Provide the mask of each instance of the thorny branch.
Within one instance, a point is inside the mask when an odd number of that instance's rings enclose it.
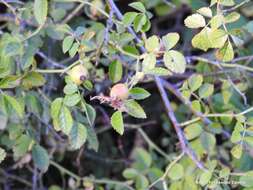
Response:
[[[170,102],[163,86],[160,78],[159,77],[155,77],[155,82],[157,86],[165,106],[167,113],[167,114],[171,121],[174,127],[180,142],[181,147],[182,151],[186,153],[195,163],[200,169],[204,169],[204,167],[203,163],[200,162],[196,156],[196,155],[188,146],[188,141],[187,141],[183,132],[177,120],[173,110],[171,106]],[[114,12],[118,19],[122,20],[123,16],[122,14],[116,5],[113,0],[108,0],[108,2],[111,8]],[[137,43],[141,42],[141,41],[131,27],[128,27],[128,31],[134,36]],[[147,51],[145,49],[142,45],[140,48],[142,52],[143,53]]]

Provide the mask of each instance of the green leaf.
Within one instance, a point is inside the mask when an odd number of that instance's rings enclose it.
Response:
[[[224,6],[231,6],[235,5],[235,4],[234,0],[220,0],[219,3]],[[217,1],[218,0],[216,0],[216,1]]]
[[[222,25],[224,20],[224,16],[222,14],[218,14],[213,17],[212,18],[210,21],[211,29],[215,30],[216,29],[217,29]]]
[[[24,156],[31,148],[33,144],[33,140],[28,136],[26,135],[22,135],[16,139],[16,141],[14,147],[13,146],[14,157],[17,158]]]
[[[143,109],[136,101],[132,100],[128,100],[124,102],[124,106],[126,110],[127,113],[132,116],[136,118],[141,118],[145,119],[146,117],[146,115]]]
[[[132,88],[129,92],[130,94],[133,99],[140,100],[148,98],[151,94],[149,92],[142,88],[136,87],[134,88]]]
[[[76,105],[80,102],[81,98],[79,94],[75,93],[76,94],[66,95],[64,98],[64,104],[67,106],[71,107]]]
[[[153,75],[158,76],[165,76],[172,75],[171,71],[170,71],[167,69],[160,67],[155,67],[154,69],[145,71],[145,74]]]
[[[147,55],[146,53],[144,59],[142,63],[142,68],[143,72],[146,72],[155,68],[156,62],[156,55],[153,53],[148,53]]]
[[[148,52],[155,52],[159,51],[160,47],[160,42],[159,38],[155,35],[154,35],[150,37],[145,41],[145,47]]]
[[[184,175],[184,169],[182,165],[177,163],[175,164],[171,167],[171,168],[168,173],[168,177],[172,179],[173,180],[177,180],[181,179]]]
[[[204,133],[201,133],[200,137],[201,143],[203,147],[207,152],[211,152],[214,148],[216,144],[216,139],[214,135],[210,133],[206,132],[202,132]]]
[[[93,126],[96,116],[96,112],[94,108],[90,105],[83,101],[82,100],[82,104],[81,104],[84,110],[90,126]]]
[[[124,131],[124,125],[123,121],[122,112],[118,111],[117,111],[115,112],[114,112],[111,118],[111,124],[114,130],[120,134],[121,135],[123,135]]]
[[[6,153],[4,149],[0,148],[0,163],[5,159],[6,155]]]
[[[209,39],[210,34],[211,30],[211,29],[207,27],[206,26],[203,30],[193,37],[192,42],[192,46],[195,48],[202,49],[200,50],[207,51],[211,46],[211,41]]]
[[[110,80],[114,83],[116,83],[121,80],[123,72],[123,70],[122,63],[120,61],[116,60],[112,62],[111,62],[109,66],[109,76]]]
[[[229,14],[225,17],[225,22],[227,23],[231,23],[235,22],[240,19],[240,14],[236,12],[233,12]]]
[[[179,34],[177,33],[168,33],[168,34],[162,37],[162,40],[166,50],[168,51],[175,46],[178,42],[180,38]]]
[[[227,41],[223,47],[216,52],[216,56],[218,60],[225,62],[226,62],[230,61],[234,59],[234,51],[232,46],[230,42],[231,41]]]
[[[125,26],[130,26],[133,22],[138,14],[139,13],[133,12],[126,12],[128,13],[124,14],[122,21]]]
[[[136,178],[139,174],[138,170],[137,170],[133,168],[128,168],[123,171],[123,176],[127,179],[131,179]]]
[[[244,172],[244,176],[241,176],[239,181],[242,186],[247,187],[253,187],[253,179],[252,181],[253,177],[253,171],[249,171],[245,173]]]
[[[195,14],[193,14],[189,16],[184,20],[184,24],[189,28],[197,28],[204,27],[206,24],[205,20],[203,16],[197,13]]]
[[[49,157],[47,152],[43,147],[39,145],[34,145],[36,146],[33,146],[32,152],[32,156],[35,166],[41,170],[45,172],[45,170],[46,172],[49,166]]]
[[[181,74],[185,72],[186,66],[186,61],[183,55],[179,52],[174,50],[169,50],[171,51],[166,51],[163,58],[165,66],[170,70],[175,73],[177,73]]]
[[[185,135],[187,139],[187,140],[191,140],[199,136],[201,135],[199,134],[201,134],[203,130],[201,125],[197,123],[193,124],[192,124],[188,126],[184,129]]]
[[[144,7],[143,3],[139,2],[132,2],[134,3],[130,3],[129,6],[143,13],[147,12],[146,11],[145,6]]]
[[[231,153],[235,158],[240,159],[242,155],[242,145],[238,144],[236,145],[232,148]]]
[[[72,128],[73,124],[73,119],[71,113],[67,107],[66,106],[62,106],[61,110],[59,114],[59,124],[62,131],[64,133],[68,136]]]
[[[63,99],[61,98],[56,98],[51,104],[51,116],[53,119],[57,119],[61,110],[62,105],[63,101]]]
[[[201,186],[205,186],[207,184],[209,184],[207,183],[211,180],[212,176],[212,172],[210,171],[206,171],[204,172],[200,175],[199,182]]]
[[[202,85],[199,89],[198,93],[201,99],[202,98],[207,98],[211,96],[213,94],[214,90],[214,85],[212,84],[206,83]]]
[[[140,32],[142,28],[146,22],[146,16],[142,14],[139,14],[135,19],[133,24],[134,28],[134,29],[136,32]]]
[[[76,84],[74,83],[70,83],[66,85],[63,90],[65,94],[70,95],[71,94],[75,94],[73,93],[77,92],[78,88]]]
[[[46,0],[36,0],[34,1],[34,5],[33,9],[35,18],[39,25],[43,25],[45,22],[47,17],[48,7],[48,1]]]
[[[81,147],[85,142],[87,138],[87,132],[86,128],[83,124],[79,123],[75,123],[73,126],[69,135],[70,144],[70,148],[74,150],[81,148]]]
[[[65,37],[63,41],[62,48],[63,53],[65,53],[71,49],[69,48],[71,48],[74,41],[74,37],[72,36],[69,36]]]
[[[98,140],[97,135],[93,127],[89,126],[86,127],[87,132],[87,136],[88,146],[89,149],[93,149],[96,153],[98,150],[99,144]]]
[[[135,184],[136,189],[138,189],[143,190],[148,188],[149,183],[147,178],[143,175],[139,175],[136,177]]]
[[[22,81],[22,84],[24,88],[29,89],[35,87],[39,87],[44,85],[46,81],[42,74],[35,72],[31,72],[26,75],[25,76]]]
[[[145,149],[141,148],[136,148],[134,151],[134,155],[133,155],[135,160],[140,164],[142,164],[143,168],[141,169],[146,169],[150,167],[152,163],[152,158],[150,154]]]
[[[206,17],[211,18],[212,16],[212,10],[208,7],[203,7],[199,9],[198,8],[197,12],[202,15]]]
[[[24,114],[24,109],[19,102],[20,101],[18,101],[14,98],[13,97],[6,94],[4,94],[4,97],[6,101],[10,106],[11,104],[11,106],[16,112],[20,118],[22,118]]]
[[[191,76],[188,80],[188,84],[192,92],[197,91],[195,90],[199,89],[203,82],[203,76],[198,74],[195,74]]]
[[[74,57],[76,54],[78,50],[79,46],[79,44],[78,43],[74,43],[70,50],[69,49],[69,53],[70,57]]]

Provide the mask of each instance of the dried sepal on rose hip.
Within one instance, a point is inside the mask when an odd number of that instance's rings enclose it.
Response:
[[[98,99],[101,103],[105,103],[108,104],[115,109],[122,111],[124,111],[123,104],[124,106],[124,101],[128,99],[129,95],[129,90],[127,86],[127,84],[121,83],[115,85],[111,88],[109,96],[99,95],[101,96],[95,96],[90,99],[93,100]]]
[[[70,78],[75,84],[80,85],[88,78],[88,70],[81,64],[78,65],[73,67],[68,73],[68,74],[70,77]]]

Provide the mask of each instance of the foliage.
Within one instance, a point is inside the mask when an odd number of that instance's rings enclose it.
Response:
[[[114,189],[118,190],[133,189],[141,190],[150,189],[172,190],[183,189],[239,189],[248,190],[253,188],[253,152],[253,112],[251,95],[252,81],[253,48],[252,44],[253,32],[253,3],[248,0],[213,0],[209,2],[198,0],[181,1],[181,0],[166,1],[161,0],[128,2],[129,7],[122,7],[123,15],[117,7],[121,5],[121,1],[117,4],[112,0],[79,0],[53,0],[15,1],[1,0],[0,4],[4,11],[0,15],[0,157],[1,167],[0,174],[5,179],[0,182],[7,189],[85,189]],[[169,27],[160,31],[155,24],[164,17],[167,23],[177,22],[175,28]],[[96,159],[112,165],[104,171],[96,164]],[[60,175],[60,179],[54,176],[55,172]],[[88,159],[89,155],[94,161],[90,163]],[[71,163],[73,170],[65,163]],[[157,90],[153,88],[153,84],[157,86]],[[188,7],[185,13],[184,6]]]

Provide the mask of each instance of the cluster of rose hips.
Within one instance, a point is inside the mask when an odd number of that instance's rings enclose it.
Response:
[[[97,99],[101,101],[101,103],[107,103],[111,106],[116,109],[121,109],[123,104],[123,101],[128,99],[129,95],[129,90],[126,84],[122,83],[117,83],[119,84],[116,84],[111,88],[109,96],[105,96],[101,95],[102,96],[96,96],[91,99]],[[78,65],[73,67],[68,73],[68,74],[73,82],[78,85],[81,85],[88,77],[88,70],[81,64]]]

